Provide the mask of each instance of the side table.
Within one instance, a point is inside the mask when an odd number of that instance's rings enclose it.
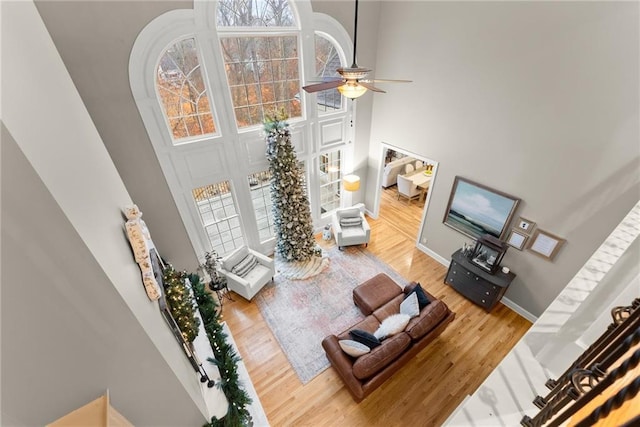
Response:
[[[219,303],[220,307],[220,311],[222,311],[223,303],[223,299],[227,299],[230,301],[236,301],[229,295],[229,291],[226,280],[218,282],[209,282],[209,289],[215,292],[217,296]]]

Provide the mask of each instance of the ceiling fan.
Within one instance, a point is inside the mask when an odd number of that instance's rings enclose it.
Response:
[[[356,62],[357,36],[358,10],[358,0],[355,0],[354,40],[353,53],[353,62],[351,66],[347,68],[343,67],[338,68],[337,71],[342,77],[342,79],[331,80],[305,86],[303,88],[306,92],[311,93],[337,88],[340,93],[347,98],[354,99],[359,97],[365,94],[368,89],[374,92],[386,93],[385,91],[374,86],[373,82],[411,82],[411,80],[366,79],[366,77],[373,70],[359,67]]]

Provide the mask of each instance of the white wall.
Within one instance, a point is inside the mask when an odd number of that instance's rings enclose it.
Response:
[[[207,417],[198,379],[161,316],[157,304],[147,298],[124,231],[122,210],[131,200],[32,2],[10,2],[2,4],[3,198],[2,238],[3,252],[2,288],[3,386],[3,414],[22,425],[40,425],[52,420],[98,396],[107,388],[111,389],[113,405],[136,425],[185,425],[202,423]],[[220,395],[219,417],[226,412],[226,400]]]
[[[421,243],[446,259],[469,238],[441,224],[455,175],[460,175],[523,199],[517,213],[537,223],[539,227],[568,240],[553,263],[510,247],[504,261],[518,276],[505,296],[533,315],[539,315],[640,197],[639,66],[639,3],[610,2],[390,2],[382,2],[376,69],[377,75],[412,79],[414,83],[394,85],[387,94],[374,99],[370,155],[379,157],[381,141],[392,144],[440,162],[437,178],[431,187],[431,203]]]

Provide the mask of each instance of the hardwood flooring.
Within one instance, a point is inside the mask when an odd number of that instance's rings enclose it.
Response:
[[[255,304],[234,295],[235,302],[225,302],[223,316],[231,330],[271,425],[276,426],[440,426],[462,401],[475,390],[528,329],[531,323],[500,303],[492,313],[488,314],[443,283],[446,268],[414,247],[424,204],[395,199],[395,186],[383,191],[379,220],[368,219],[373,233],[368,250],[408,279],[419,281],[430,293],[444,300],[456,314],[456,318],[443,334],[420,353],[377,390],[359,404],[355,403],[332,368],[328,369],[303,386],[290,366],[287,359]],[[318,243],[327,249],[335,242],[325,242],[317,235]]]

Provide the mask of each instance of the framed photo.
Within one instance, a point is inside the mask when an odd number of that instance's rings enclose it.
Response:
[[[521,216],[518,220],[516,227],[519,230],[528,234],[530,234],[535,226],[535,222],[533,222],[529,220],[522,217]]]
[[[512,229],[507,239],[507,244],[519,250],[523,250],[527,241],[529,238],[529,236],[520,231],[520,227]]]
[[[528,249],[537,255],[552,261],[566,240],[545,231],[537,229],[531,238],[528,247]]]
[[[454,182],[443,222],[446,225],[468,236],[476,239],[482,235],[488,234],[501,240],[507,232],[507,228],[519,203],[520,199],[472,181],[456,176]]]

